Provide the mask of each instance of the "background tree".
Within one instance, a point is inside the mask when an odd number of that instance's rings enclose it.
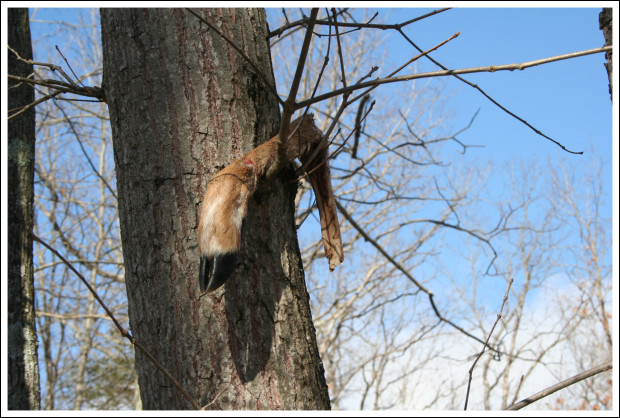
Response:
[[[8,124],[8,189],[9,193],[8,204],[9,245],[8,258],[8,382],[8,409],[40,409],[39,369],[37,354],[38,341],[36,332],[33,273],[33,241],[31,236],[34,218],[33,210],[34,192],[35,130],[35,115],[34,108],[27,108],[34,100],[34,90],[31,84],[10,81],[8,85],[8,105],[12,116]],[[8,11],[8,44],[10,48],[8,56],[8,66],[11,73],[26,78],[30,77],[33,71],[30,33],[28,9],[16,8]]]
[[[562,247],[571,261],[563,265],[570,288],[557,295],[557,302],[563,314],[560,321],[568,324],[572,322],[574,331],[566,334],[567,343],[570,347],[568,351],[576,356],[569,361],[576,371],[590,369],[601,363],[601,359],[613,359],[612,317],[613,293],[611,256],[612,242],[609,225],[613,223],[611,210],[603,185],[603,172],[607,163],[602,159],[592,158],[586,163],[587,173],[583,176],[577,176],[564,164],[552,172],[552,180],[549,187],[556,192],[549,194],[550,204],[556,208],[555,217],[557,222],[567,222],[571,232],[579,236],[580,245]],[[612,409],[612,379],[609,375],[607,378],[588,380],[569,388],[566,393],[556,395],[554,408],[594,409]],[[554,369],[554,374],[558,374],[560,370]]]
[[[604,8],[599,17],[599,26],[603,33],[605,40],[605,45],[612,45],[613,31],[613,8]],[[609,84],[609,90],[611,99],[613,100],[613,57],[612,51],[608,51],[606,54],[607,63],[605,65],[606,70],[608,74]]]
[[[35,168],[36,206],[37,220],[34,232],[67,257],[72,264],[83,273],[101,294],[122,322],[127,323],[127,307],[124,284],[123,260],[120,245],[111,141],[107,109],[104,103],[88,101],[74,95],[64,95],[63,100],[43,101],[37,108],[37,160]],[[129,342],[113,329],[106,314],[80,280],[39,242],[35,245],[37,301],[37,326],[39,335],[44,409],[82,409],[95,408],[112,409],[135,408],[136,379],[133,364],[133,350]],[[63,56],[82,56],[82,60],[71,61],[71,69],[81,75],[75,84],[100,85],[102,55],[98,41],[99,15],[95,9],[80,15],[75,24],[45,21],[54,31],[64,36],[59,48],[41,46],[42,39],[34,40],[39,47],[38,60],[48,62],[64,62]],[[34,70],[38,79],[53,79],[57,74],[49,68],[39,66]],[[54,94],[53,89],[38,87],[39,98]],[[36,9],[32,18],[37,22]]]

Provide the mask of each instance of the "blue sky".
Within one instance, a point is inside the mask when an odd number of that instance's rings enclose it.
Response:
[[[593,158],[601,157],[609,161],[603,173],[610,201],[612,188],[612,155],[618,155],[612,149],[612,103],[609,96],[604,54],[595,54],[552,63],[523,70],[467,74],[462,77],[478,85],[502,105],[569,149],[584,152],[583,156],[568,153],[500,109],[476,90],[454,78],[442,78],[436,82],[444,83],[444,91],[448,96],[445,107],[452,117],[446,130],[451,133],[466,126],[475,113],[479,112],[472,126],[458,137],[466,144],[481,146],[468,149],[464,156],[456,152],[450,162],[455,169],[472,164],[491,162],[499,175],[492,177],[490,188],[500,191],[504,187],[501,170],[504,164],[520,159],[546,167],[549,161],[560,160],[583,167]],[[599,7],[542,8],[526,3],[531,7],[511,8],[464,7],[451,9],[407,26],[403,31],[423,49],[430,48],[458,32],[458,37],[431,54],[434,58],[450,69],[464,68],[525,62],[604,46],[604,37],[598,25]],[[384,76],[418,53],[396,31],[385,31],[388,39],[384,42],[388,65],[378,71]],[[440,7],[422,8],[401,7],[408,2],[391,2],[395,7],[377,10],[384,23],[398,23],[423,15]],[[417,72],[435,71],[439,68],[427,60],[419,59]],[[397,84],[381,86],[379,90],[399,88]],[[280,9],[270,9],[268,13],[281,14]],[[289,11],[289,17],[294,20],[297,15]]]
[[[405,31],[423,48],[428,48],[459,31],[460,36],[432,54],[435,58],[449,68],[462,68],[523,62],[603,46],[603,36],[598,27],[599,8],[582,8],[560,9],[538,8],[516,9],[456,8],[413,24]],[[603,55],[598,54],[519,71],[464,75],[466,79],[477,84],[503,105],[570,149],[585,150],[591,140],[596,149],[607,155],[611,152],[611,121],[612,107],[609,97]],[[465,125],[476,109],[481,109],[473,127],[462,136],[468,142],[484,145],[483,149],[476,149],[476,155],[498,161],[516,156],[566,154],[557,147],[499,109],[474,89],[453,79],[446,88],[453,96],[448,103],[455,115],[454,126]],[[422,10],[404,9],[406,13],[397,13],[400,19],[422,14]],[[397,39],[391,43],[396,50],[407,51],[407,45]],[[435,66],[429,63],[421,71],[433,71]]]
[[[490,95],[512,111],[571,150],[584,151],[587,155],[574,155],[567,153],[499,109],[477,91],[453,78],[443,78],[444,90],[449,96],[445,107],[452,115],[449,131],[455,131],[467,125],[476,111],[480,110],[473,126],[458,137],[464,143],[481,146],[469,149],[464,156],[456,152],[450,162],[457,170],[470,164],[491,162],[497,175],[491,177],[489,188],[492,193],[500,193],[504,187],[503,164],[518,159],[537,162],[546,167],[549,160],[563,160],[578,167],[587,165],[591,154],[608,160],[604,176],[610,200],[612,188],[612,155],[612,106],[609,96],[603,54],[596,54],[527,69],[523,71],[469,74],[463,77],[479,85]],[[408,26],[403,31],[423,49],[430,48],[460,31],[460,36],[433,53],[433,57],[450,69],[523,62],[602,46],[604,42],[598,23],[599,8],[490,8],[469,7],[452,9]],[[31,26],[33,40],[55,33],[52,21],[75,21],[79,8],[38,8]],[[384,75],[418,53],[393,31],[385,43],[388,65],[379,72]],[[377,10],[387,23],[397,23],[422,15],[436,8],[415,8],[394,7]],[[437,70],[436,66],[423,59],[418,62],[418,72]],[[64,53],[70,57],[70,46],[60,44]],[[278,9],[269,9],[270,13],[281,13]],[[391,3],[396,7],[408,3]]]
[[[449,68],[462,68],[521,62],[603,46],[603,34],[598,28],[598,8],[456,8],[410,25],[404,30],[421,48],[429,48],[460,31],[460,36],[433,53],[433,57]],[[503,105],[570,149],[579,151],[589,149],[591,144],[605,156],[611,153],[611,121],[612,107],[609,98],[603,53],[527,69],[523,71],[471,74],[463,77],[480,86]],[[475,124],[462,136],[466,142],[485,146],[475,151],[476,156],[499,161],[516,156],[529,156],[535,154],[542,157],[567,154],[554,145],[499,109],[471,87],[453,79],[448,81],[445,91],[451,95],[448,106],[454,113],[453,126],[458,127],[466,125],[476,110],[481,108]],[[417,53],[396,33],[392,33],[385,45],[389,48],[387,57],[397,66]],[[391,24],[424,14],[433,9],[403,8],[377,9]],[[45,21],[71,19],[75,17],[75,9],[37,9],[36,19]],[[49,33],[50,24],[32,23],[33,39],[37,39],[44,33]],[[438,69],[428,61],[421,60],[419,71],[430,71]]]
[[[442,78],[448,98],[446,107],[453,117],[449,122],[455,131],[467,125],[475,112],[480,109],[473,125],[458,137],[464,143],[482,146],[468,149],[464,156],[455,151],[450,163],[455,170],[464,170],[470,164],[492,164],[485,199],[499,198],[506,189],[506,164],[522,162],[529,163],[545,172],[561,162],[572,168],[577,177],[585,176],[592,161],[602,160],[605,164],[602,175],[607,205],[604,212],[607,216],[611,211],[612,194],[616,191],[614,215],[617,219],[617,186],[612,188],[612,173],[614,166],[617,180],[618,133],[616,124],[615,144],[612,140],[613,118],[603,54],[595,54],[517,71],[467,74],[462,77],[478,85],[488,94],[508,109],[571,150],[584,151],[583,155],[570,154],[502,111],[476,90],[454,78]],[[459,36],[432,54],[434,58],[450,69],[517,63],[600,47],[605,43],[598,25],[599,8],[456,8],[415,23],[404,30],[422,49],[430,48],[459,31]],[[395,67],[416,53],[395,32],[386,43]],[[390,16],[389,23],[397,23],[426,13],[432,9],[378,9]],[[420,60],[418,72],[433,71],[438,68],[428,61]],[[530,178],[544,188],[549,178]],[[496,292],[504,292],[501,284]]]

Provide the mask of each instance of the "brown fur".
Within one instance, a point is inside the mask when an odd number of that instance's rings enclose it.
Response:
[[[239,249],[240,243],[241,223],[247,211],[247,205],[249,197],[255,190],[257,177],[255,173],[255,168],[253,164],[246,164],[242,159],[238,159],[218,173],[211,181],[204,196],[199,226],[199,249],[201,254],[210,256],[230,252],[235,252]]]
[[[234,161],[220,172],[211,180],[204,196],[199,224],[199,250],[202,255],[208,257],[239,251],[240,246],[242,222],[247,212],[248,200],[255,190],[259,178],[266,174],[277,158],[279,136],[277,135],[268,141],[252,150],[244,156]],[[319,167],[308,176],[315,193],[319,209],[324,246],[331,270],[343,260],[343,254],[338,219],[330,180],[329,167],[327,163],[327,149],[322,149],[314,165]],[[291,123],[289,138],[286,144],[286,155],[291,160],[299,157],[302,161],[310,156],[312,149],[322,140],[322,134],[315,124],[311,114],[298,119]]]

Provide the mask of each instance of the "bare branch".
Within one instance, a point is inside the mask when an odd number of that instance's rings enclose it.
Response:
[[[278,141],[278,157],[276,163],[272,166],[267,174],[268,179],[272,177],[282,167],[283,161],[286,161],[286,142],[288,141],[290,122],[291,117],[295,111],[300,108],[296,103],[296,98],[308,53],[310,46],[310,42],[312,38],[312,32],[319,8],[313,8],[311,14],[306,33],[299,56],[295,73],[287,99],[282,104],[282,116]]]
[[[436,315],[440,322],[445,322],[465,335],[483,344],[487,345],[488,341],[486,342],[475,336],[453,322],[442,316],[435,304],[434,299],[434,294],[413,277],[406,269],[382,248],[374,239],[367,234],[361,226],[357,223],[340,203],[336,199],[336,205],[338,209],[349,222],[362,236],[366,241],[370,243],[393,265],[418,287],[418,288],[429,296],[429,300]],[[501,352],[497,349],[489,346],[490,350],[497,352]]]
[[[34,65],[47,67],[53,72],[57,71],[68,81],[70,85],[77,88],[77,84],[63,71],[61,67],[54,64],[38,62],[32,60],[28,60],[21,57],[17,52],[7,45],[7,48],[14,54],[15,54],[18,59],[26,63]]]
[[[419,54],[408,61],[400,67],[395,70],[386,77],[386,80],[394,76],[403,69],[420,58],[436,50],[450,41],[454,39],[460,35],[460,32],[457,32],[449,38],[436,45],[430,49]],[[359,97],[364,95],[370,92],[380,85],[377,84],[361,94],[361,95],[356,97],[351,101],[353,102],[359,98]]]
[[[329,98],[360,89],[385,84],[417,79],[434,77],[451,76],[460,74],[477,73],[481,72],[512,71],[517,69],[522,70],[530,67],[544,64],[556,61],[575,58],[581,56],[610,51],[614,47],[603,47],[551,57],[543,59],[516,64],[493,65],[489,66],[450,70],[438,71],[414,74],[380,79],[366,82],[339,89],[298,103],[299,108],[316,103]],[[425,55],[432,50],[429,50],[419,56]]]
[[[176,379],[152,356],[148,350],[137,341],[135,339],[119,322],[114,315],[103,301],[95,290],[81,274],[77,271],[73,265],[69,262],[52,247],[33,233],[31,238],[40,243],[48,249],[61,260],[70,270],[74,272],[77,276],[86,286],[90,292],[104,310],[108,316],[113,322],[123,337],[127,338],[130,342],[149,358],[154,365],[160,370],[192,405],[195,409],[200,410],[199,404],[184,390]]]
[[[540,135],[552,141],[566,151],[577,154],[581,154],[583,153],[568,151],[565,147],[558,143],[554,140],[543,134],[537,129],[530,124],[522,118],[513,113],[503,106],[489,95],[480,87],[476,84],[472,83],[456,74],[453,74],[456,78],[472,87],[476,89],[485,96],[485,97],[502,110],[518,120],[527,126],[535,132]],[[402,30],[399,30],[399,33],[416,49],[421,52],[422,50],[408,37],[405,34]],[[427,54],[427,58],[432,62],[444,70],[449,71],[447,67],[444,66],[433,58]],[[597,51],[593,53],[600,52],[604,52],[602,51]],[[573,58],[572,56],[567,58]]]
[[[375,24],[369,23],[377,17],[378,11],[367,23],[347,22],[338,22],[334,23],[329,20],[317,20],[316,24],[325,26],[335,26],[351,28],[358,30],[363,28],[385,30],[398,30],[410,24],[451,9],[452,8],[445,8],[441,9],[435,10],[426,14],[402,23],[394,24]],[[287,30],[295,27],[305,25],[309,18],[303,18],[285,25],[269,33],[269,37],[279,36]],[[342,14],[341,10],[338,14]]]
[[[9,114],[13,111],[15,112],[9,115],[7,119],[10,119],[19,115],[25,112],[29,109],[36,106],[37,105],[53,98],[57,96],[63,92],[61,91],[57,91],[50,94],[46,95],[45,95],[26,106],[25,106],[18,110],[19,109],[9,109]]]
[[[307,25],[309,18],[304,15],[303,14],[303,18],[293,22],[289,22],[285,9],[283,7],[282,11],[284,15],[286,20],[286,24],[277,29],[270,32],[267,38],[271,38],[277,36],[279,39],[274,42],[274,44],[278,42],[281,38],[282,33],[290,29],[294,29],[286,36],[298,30]],[[327,36],[331,37],[331,26],[333,26],[329,13],[326,14],[328,19],[327,24],[330,28],[330,34]],[[339,10],[336,14],[341,15],[349,9],[344,8]]]
[[[510,279],[509,283],[508,283],[501,307],[496,319],[489,333],[481,351],[476,358],[471,367],[469,371],[469,376],[466,395],[464,410],[467,410],[468,403],[471,385],[473,375],[473,371],[477,363],[481,357],[484,353],[488,344],[492,334],[495,328],[502,316],[502,312],[509,295],[509,291],[513,283],[513,279]]]
[[[506,408],[506,410],[519,410],[557,391],[563,389],[590,377],[612,369],[612,361],[608,361],[608,362],[574,376],[535,394],[521,401]]]
[[[340,63],[341,71],[341,79],[343,87],[347,87],[346,78],[346,74],[345,69],[342,49],[341,45],[340,36],[338,29],[338,25],[336,9],[332,7],[332,11],[334,22],[334,28],[336,36],[337,43],[338,49],[337,51]]]
[[[111,318],[106,315],[100,314],[66,314],[51,312],[47,312],[37,310],[36,315],[40,317],[47,317],[54,318],[60,320],[66,320],[85,319],[87,318],[94,319],[111,320]]]
[[[58,91],[62,93],[70,93],[83,96],[96,98],[100,101],[105,101],[105,92],[99,87],[79,87],[72,84],[63,82],[58,80],[49,79],[39,80],[21,77],[8,74],[8,79],[25,83],[44,86]]]
[[[75,137],[83,153],[96,176],[99,178],[110,192],[114,199],[118,199],[117,195],[108,182],[99,172],[92,162],[85,149],[81,139],[72,121],[68,116],[63,108],[54,102],[56,106],[61,112],[69,125],[71,130]]]
[[[81,86],[85,88],[86,87],[81,81],[79,77],[78,77],[68,61],[64,56],[60,50],[57,45],[55,47],[58,52],[61,56],[71,71],[77,81]]]
[[[368,94],[363,96],[358,106],[358,110],[356,115],[355,124],[355,137],[353,146],[351,150],[351,158],[357,158],[357,151],[359,140],[362,130],[362,120],[363,120],[362,116],[366,102],[371,98],[370,94]],[[366,117],[368,113],[364,114],[364,118]]]
[[[520,390],[524,380],[524,375],[522,374],[519,380],[519,382],[516,390],[512,401],[511,404],[513,404],[515,403]]]

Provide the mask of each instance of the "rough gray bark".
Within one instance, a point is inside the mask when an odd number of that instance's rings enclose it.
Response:
[[[38,344],[36,332],[32,254],[33,244],[32,236],[33,224],[35,129],[35,116],[34,107],[8,120],[8,299],[8,359],[7,363],[8,375],[8,408],[14,410],[40,409],[40,392],[37,350]],[[8,45],[25,60],[32,60],[32,49],[29,24],[28,9],[8,8]],[[9,115],[34,101],[34,91],[33,86],[9,81],[8,98]],[[8,56],[8,70],[10,74],[27,77],[33,72],[33,66],[20,60],[9,49]]]
[[[605,46],[609,46],[612,45],[613,33],[613,12],[612,8],[604,8],[599,15],[599,27],[603,32],[605,40]],[[609,89],[610,97],[613,101],[613,74],[612,51],[609,51],[605,54],[607,61],[605,65],[608,74],[609,84]]]
[[[296,185],[290,173],[283,173],[270,184],[263,183],[251,201],[243,230],[241,263],[223,288],[209,294],[200,294],[198,283],[197,225],[201,201],[209,179],[230,162],[277,133],[279,117],[277,103],[243,59],[231,47],[184,9],[101,9],[104,62],[104,86],[109,107],[112,129],[131,332],[202,406],[212,409],[328,409],[329,401],[322,363],[317,349],[294,223],[294,199]],[[198,12],[229,37],[272,79],[265,12],[257,9],[205,9]],[[142,353],[136,352],[136,364],[144,409],[184,409],[191,406]]]

